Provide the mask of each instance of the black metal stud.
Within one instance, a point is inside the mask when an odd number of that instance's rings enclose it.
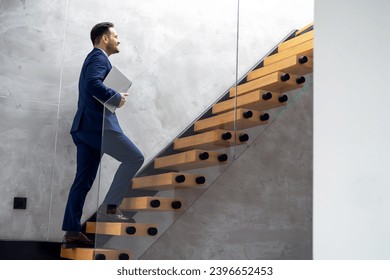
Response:
[[[269,120],[269,114],[267,113],[260,115],[260,119],[261,121],[265,121]]]
[[[263,101],[264,100],[268,100],[272,98],[272,93],[270,92],[266,92],[268,93],[264,93],[262,96]]]
[[[251,111],[247,111],[243,113],[243,117],[246,119],[251,118],[253,116],[253,112]]]
[[[227,133],[223,133],[221,136],[222,139],[224,140],[228,140],[232,138],[232,134],[229,132],[225,132]]]
[[[303,76],[301,76],[296,79],[297,84],[301,84],[305,83],[305,77]]]
[[[241,134],[239,136],[239,141],[242,142],[247,142],[249,139],[249,135],[245,133]]]
[[[221,162],[227,161],[228,159],[228,158],[227,154],[220,154],[218,157],[218,161]]]
[[[282,95],[284,96],[280,96],[278,99],[280,103],[283,103],[288,101],[288,96],[286,95]]]
[[[284,82],[289,80],[290,79],[290,75],[287,73],[283,74],[282,74],[280,78],[282,79],[280,80]]]
[[[129,260],[130,259],[129,255],[125,253],[121,253],[118,257],[119,260]]]
[[[206,180],[204,176],[198,176],[195,180],[196,183],[199,184],[203,184],[207,181]]]
[[[298,62],[301,64],[304,64],[308,62],[308,57],[306,56],[302,56],[298,58]]]
[[[179,175],[175,177],[176,184],[177,183],[181,183],[185,182],[185,178],[186,179],[184,175]]]
[[[128,226],[130,227],[127,227],[125,231],[126,231],[126,233],[130,235],[134,235],[136,232],[136,227],[132,226]]]
[[[202,160],[207,160],[209,157],[209,153],[207,152],[203,152],[199,154],[199,159]]]
[[[155,199],[156,200],[152,200],[150,203],[150,206],[153,208],[158,208],[161,204],[159,200]]]
[[[103,254],[96,254],[95,256],[95,260],[106,260],[106,256]]]
[[[171,207],[174,209],[180,209],[182,205],[183,204],[179,201],[174,201],[171,203]]]
[[[153,227],[149,227],[151,228],[148,228],[147,232],[150,236],[154,236],[157,235],[158,231],[157,228]]]

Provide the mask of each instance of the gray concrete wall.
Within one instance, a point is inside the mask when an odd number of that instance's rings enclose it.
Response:
[[[0,2],[0,33],[4,39],[0,43],[1,52],[0,57],[0,125],[0,197],[0,239],[47,240],[59,241],[63,235],[60,229],[67,195],[75,173],[75,148],[68,133],[76,109],[78,77],[83,60],[91,48],[88,32],[95,23],[108,20],[115,22],[121,41],[121,53],[112,57],[111,61],[134,81],[126,106],[117,113],[124,130],[143,152],[147,162],[173,139],[233,84],[236,76],[237,1],[156,1],[115,1],[111,2],[71,0],[55,1],[42,0],[32,1],[16,1],[6,0]],[[273,2],[241,1],[240,12],[239,76],[245,72],[291,30],[304,26],[313,19],[313,1],[271,1]],[[95,185],[88,198],[84,217],[88,217],[95,210],[98,193]],[[12,201],[15,196],[27,197],[27,210],[12,210]]]

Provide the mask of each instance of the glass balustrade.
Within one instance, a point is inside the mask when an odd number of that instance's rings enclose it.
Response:
[[[197,27],[163,57],[154,62],[152,66],[136,77],[128,77],[133,81],[126,104],[121,108],[117,108],[115,113],[125,133],[144,155],[145,162],[133,179],[127,182],[127,190],[118,207],[130,220],[122,222],[109,222],[103,208],[97,211],[96,222],[90,221],[86,223],[86,230],[95,233],[96,253],[101,258],[100,248],[124,258],[137,259],[161,237],[175,222],[204,192],[212,183],[233,161],[235,144],[245,144],[247,135],[237,136],[235,132],[234,107],[230,108],[228,117],[212,119],[207,117],[212,115],[212,104],[226,93],[226,89],[234,85],[236,80],[237,18],[237,3],[225,3],[220,8],[224,14],[215,19],[201,17]],[[99,173],[99,198],[96,206],[105,205],[104,200],[120,164],[121,163],[104,152]],[[109,109],[105,106],[102,140],[102,151],[119,148],[112,143],[112,133],[109,118],[113,116]],[[143,92],[147,96],[139,97],[138,92]],[[110,104],[112,100],[108,100],[105,105]],[[138,110],[138,114],[131,113]],[[142,105],[144,110],[139,110]]]
[[[97,214],[86,222],[86,231],[95,235],[95,259],[110,258],[125,259],[154,258],[149,251],[185,213],[193,208],[220,179],[232,172],[239,172],[238,177],[245,177],[245,172],[231,168],[243,155],[270,137],[271,131],[295,105],[312,93],[313,51],[313,35],[312,26],[302,30],[292,30],[283,35],[269,35],[270,41],[280,41],[275,45],[269,46],[265,43],[250,39],[256,29],[248,4],[242,5],[238,2],[224,5],[225,15],[217,20],[224,21],[225,27],[222,31],[219,27],[221,22],[215,25],[207,18],[182,41],[141,74],[133,79],[126,105],[116,109],[109,106],[118,104],[117,100],[106,100],[104,110],[102,140],[102,160],[99,172]],[[126,150],[116,141],[117,134],[112,129],[114,114],[118,119],[125,133],[144,157],[145,162],[135,154],[128,156]],[[125,190],[112,193],[111,185],[125,185]],[[253,47],[248,55],[248,44],[260,49],[258,55]],[[237,180],[237,189],[243,188],[246,183]],[[253,56],[263,56],[253,66]],[[137,92],[142,92],[146,96],[140,97]],[[297,199],[308,201],[306,196]]]

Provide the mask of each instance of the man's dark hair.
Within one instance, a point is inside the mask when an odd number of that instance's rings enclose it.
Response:
[[[109,28],[114,27],[114,24],[110,22],[103,22],[95,25],[92,29],[90,35],[91,40],[93,44],[94,45],[98,44],[100,41],[103,35],[109,35],[110,33],[110,32]]]

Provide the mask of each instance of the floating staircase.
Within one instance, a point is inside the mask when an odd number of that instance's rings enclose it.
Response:
[[[305,83],[305,75],[313,72],[313,25],[309,25],[304,28],[290,34],[289,38],[281,43],[235,86],[234,86],[185,132],[179,137],[132,181],[132,190],[146,192],[150,195],[141,194],[134,197],[125,197],[120,207],[125,211],[142,212],[166,212],[179,213],[185,210],[185,199],[155,196],[160,192],[180,190],[182,193],[191,190],[204,189],[208,180],[205,170],[211,167],[223,167],[230,161],[229,148],[246,144],[250,137],[250,130],[255,127],[266,126],[269,122],[271,111],[269,110],[285,107],[289,98],[289,92],[303,87]],[[104,223],[96,221],[86,223],[86,232],[91,234],[109,236],[149,238],[159,238],[159,223]],[[132,259],[133,255],[130,251],[124,250],[92,248],[61,249],[61,257],[71,259]]]

